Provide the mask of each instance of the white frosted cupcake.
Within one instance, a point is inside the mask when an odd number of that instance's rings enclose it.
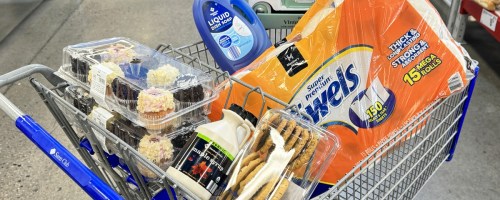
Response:
[[[110,62],[112,62],[116,63],[120,65],[123,64],[128,63],[138,54],[130,47],[126,46],[122,44],[112,44],[107,50],[108,55],[106,59]]]
[[[164,170],[166,170],[173,160],[174,156],[174,149],[172,144],[170,140],[166,137],[155,135],[145,135],[139,142],[138,152],[159,167]],[[141,173],[145,176],[151,178],[155,178],[156,176],[152,171],[146,168],[141,165],[138,165]]]
[[[158,87],[163,88],[167,86],[172,85],[177,79],[177,78],[180,74],[179,70],[171,65],[167,64],[153,70],[150,70],[147,75],[147,83],[148,87]]]
[[[166,116],[171,113],[175,111],[175,104],[173,95],[170,91],[163,89],[153,87],[146,90],[141,91],[139,94],[137,104],[137,108],[139,115],[140,120],[144,122],[148,131],[155,133],[160,133],[162,129],[166,128],[170,125],[175,125],[174,119],[166,123],[161,123]]]

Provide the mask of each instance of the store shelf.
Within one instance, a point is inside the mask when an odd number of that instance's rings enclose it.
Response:
[[[497,11],[490,11],[482,7],[476,3],[472,0],[462,0],[461,4],[460,13],[461,14],[467,14],[473,16],[477,21],[479,23],[498,41],[500,42],[500,13],[497,9]]]

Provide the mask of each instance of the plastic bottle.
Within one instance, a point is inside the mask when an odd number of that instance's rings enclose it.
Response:
[[[266,31],[256,14],[244,0],[195,0],[193,6],[193,12],[195,23],[200,34],[208,49],[215,60],[222,70],[227,71],[231,74],[251,63],[267,49],[272,45]],[[246,16],[244,16],[236,10],[240,10]]]
[[[202,125],[196,128],[195,132],[178,156],[171,167],[168,168],[166,173],[178,184],[189,190],[199,198],[208,200],[212,195],[224,181],[227,177],[227,173],[234,159],[251,134],[251,130],[243,118],[233,111],[223,109],[224,116],[222,120]]]

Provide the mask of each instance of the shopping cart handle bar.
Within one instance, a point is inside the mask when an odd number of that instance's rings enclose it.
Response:
[[[94,199],[104,199],[119,200],[124,199],[119,194],[98,177],[61,144],[29,116],[24,114],[21,110],[2,94],[0,92],[0,110],[3,110],[15,123],[18,129],[22,132],[36,145],[61,169],[77,183],[88,195]],[[32,64],[17,69],[6,74],[0,75],[0,88],[37,73],[41,74],[50,82],[55,86],[64,81],[54,74],[54,70],[43,65],[36,64]]]
[[[22,79],[32,75],[38,73],[42,74],[51,84],[56,85],[62,82],[64,82],[64,80],[54,74],[54,70],[53,69],[43,65],[39,64],[33,64],[25,66],[24,66],[5,74],[1,75],[0,76],[0,87],[2,87],[15,82]]]
[[[24,115],[17,118],[15,122],[17,127],[51,159],[60,168],[78,184],[88,195],[94,199],[106,199],[117,200],[124,199],[102,180],[97,176],[54,138],[28,115]]]

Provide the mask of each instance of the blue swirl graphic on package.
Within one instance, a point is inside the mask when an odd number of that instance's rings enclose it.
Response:
[[[392,113],[394,109],[396,100],[394,93],[390,89],[383,87],[378,79],[373,81],[371,86],[365,90],[359,93],[353,100],[350,107],[349,112],[349,117],[352,123],[357,126],[361,128],[372,128],[377,126],[381,124],[387,120]]]
[[[222,5],[212,1],[208,1],[203,6],[204,17],[209,28],[210,28],[211,34],[215,41],[217,41],[220,49],[228,59],[234,61],[242,58],[250,52],[254,44],[254,36],[249,28],[239,17],[234,15],[234,13]]]

